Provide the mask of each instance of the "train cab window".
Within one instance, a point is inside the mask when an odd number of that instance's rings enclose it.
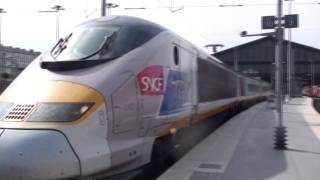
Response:
[[[138,48],[150,40],[165,29],[160,26],[137,18],[126,17],[122,17],[117,17],[105,19],[105,18],[88,21],[72,29],[66,34],[59,39],[53,48],[42,55],[40,59],[41,60],[40,64],[41,68],[56,71],[61,71],[77,69],[89,67],[113,60],[125,54],[134,49]]]
[[[109,45],[119,28],[120,27],[111,26],[105,27],[93,26],[91,27],[77,27],[72,30],[65,35],[64,38],[59,39],[57,43],[51,51],[51,54],[54,59],[58,61],[71,60],[77,60],[87,58],[97,53],[104,48]]]
[[[177,47],[175,46],[173,50],[174,62],[174,63],[176,66],[179,65],[179,60],[180,62],[179,55],[179,51]]]

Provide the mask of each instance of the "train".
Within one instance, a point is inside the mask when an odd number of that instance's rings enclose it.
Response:
[[[210,117],[227,110],[235,110],[240,107],[260,101],[270,94],[270,85],[263,81],[247,77],[230,69],[219,60],[163,26],[140,18],[127,16],[109,16],[90,20],[76,26],[63,35],[49,50],[43,53],[28,65],[0,96],[0,180],[73,179],[83,179],[100,175],[112,176],[133,170],[151,162],[155,157],[171,146],[167,143],[163,149],[164,141],[169,139],[173,148],[179,148],[178,143],[172,141],[174,136],[187,129],[201,123],[210,121]]]
[[[311,86],[307,86],[303,87],[302,91],[302,95],[310,97],[316,98],[320,97],[320,87],[318,85],[315,85]]]

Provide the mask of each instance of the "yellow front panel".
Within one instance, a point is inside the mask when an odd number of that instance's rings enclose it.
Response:
[[[104,102],[104,98],[102,94],[96,90],[87,86],[75,83],[63,81],[47,81],[43,82],[39,82],[33,85],[29,84],[18,84],[12,85],[4,91],[0,97],[0,101],[11,102],[18,104],[32,104],[41,102],[46,103],[68,103],[91,102],[95,103],[93,107],[79,119],[75,121],[69,122],[10,122],[6,122],[0,121],[0,123],[16,123],[49,124],[76,124],[81,122],[87,118],[91,114]]]

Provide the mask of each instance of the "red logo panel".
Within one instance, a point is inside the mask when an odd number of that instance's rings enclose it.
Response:
[[[164,92],[164,86],[163,67],[158,65],[153,65],[155,66],[151,66],[147,67],[141,71],[139,73],[137,76],[138,81],[141,95],[147,96],[158,95],[162,95]]]

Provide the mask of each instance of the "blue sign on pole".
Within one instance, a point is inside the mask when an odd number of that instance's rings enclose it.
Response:
[[[275,18],[276,20],[275,16],[262,16],[262,29],[274,29],[275,25]]]

